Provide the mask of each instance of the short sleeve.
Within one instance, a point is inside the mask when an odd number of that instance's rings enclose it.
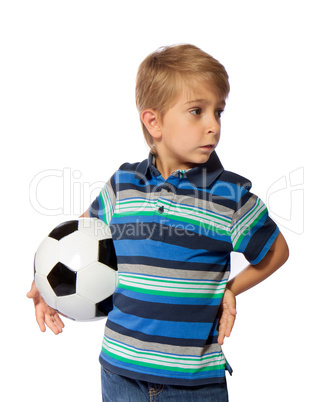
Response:
[[[267,208],[260,198],[255,195],[248,192],[241,200],[238,205],[238,209],[234,213],[232,221],[231,232],[233,251],[243,253],[247,260],[254,265],[261,261],[269,250],[277,236],[279,232],[279,229],[275,222],[269,216]]]
[[[111,178],[105,185],[96,198],[92,203],[89,208],[89,216],[91,217],[98,218],[104,221],[109,226],[114,211],[116,200],[114,176],[111,177]]]

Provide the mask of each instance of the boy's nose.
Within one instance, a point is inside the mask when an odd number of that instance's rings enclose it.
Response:
[[[219,134],[220,130],[220,125],[217,121],[215,117],[214,118],[210,120],[207,128],[209,129],[206,131],[210,134]]]

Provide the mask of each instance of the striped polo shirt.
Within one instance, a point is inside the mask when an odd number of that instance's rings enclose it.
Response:
[[[113,297],[113,309],[108,314],[100,359],[101,364],[111,372],[131,378],[154,383],[187,386],[202,385],[224,381],[227,362],[217,341],[218,312],[230,271],[230,252],[242,252],[250,263],[255,264],[262,260],[278,234],[278,228],[268,215],[265,205],[259,198],[250,192],[251,183],[241,176],[224,170],[215,152],[206,163],[185,171],[181,170],[174,172],[166,181],[154,165],[152,156],[140,163],[124,164],[109,180],[89,209],[90,216],[100,218],[109,225],[111,229],[118,262],[119,281]]]

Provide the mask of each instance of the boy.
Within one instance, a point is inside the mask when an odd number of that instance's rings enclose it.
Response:
[[[101,355],[103,401],[228,401],[225,371],[230,368],[220,348],[225,336],[229,336],[235,319],[235,297],[265,279],[280,267],[288,259],[288,247],[276,224],[269,218],[266,208],[260,199],[250,192],[251,183],[242,177],[224,170],[215,152],[220,136],[220,119],[229,91],[228,74],[218,61],[194,46],[180,45],[161,49],[146,58],[138,70],[136,86],[136,101],[145,138],[151,149],[149,158],[141,163],[125,164],[113,175],[97,198],[83,216],[98,217],[111,226],[118,262],[119,283],[113,298],[114,306],[108,317]],[[46,306],[34,286],[28,296],[35,299],[37,321],[44,332],[46,323],[55,333],[62,332],[63,324],[57,313]],[[231,251],[242,252],[251,264],[229,282]],[[220,307],[223,315],[219,323]]]

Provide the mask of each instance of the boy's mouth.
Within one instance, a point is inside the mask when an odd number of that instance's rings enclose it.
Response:
[[[200,148],[204,150],[209,150],[209,151],[214,149],[215,146],[213,144],[209,144],[207,145],[201,146]]]

